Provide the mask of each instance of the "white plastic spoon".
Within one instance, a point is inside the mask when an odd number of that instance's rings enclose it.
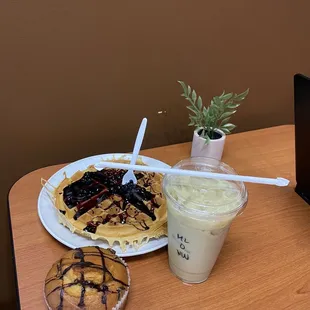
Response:
[[[134,146],[134,148],[130,163],[130,165],[135,165],[137,160],[138,155],[142,144],[146,128],[147,123],[147,119],[145,118],[143,118],[138,132]],[[137,182],[137,180],[131,168],[129,168],[129,169],[123,177],[122,182],[123,185],[131,181],[136,184]]]
[[[95,165],[95,168],[98,170],[105,168],[127,169],[139,171],[155,172],[159,173],[168,174],[188,176],[192,176],[206,178],[210,178],[224,180],[237,181],[255,183],[265,184],[269,185],[286,186],[289,184],[289,180],[280,177],[276,178],[268,178],[248,176],[234,175],[217,173],[209,172],[198,171],[186,170],[170,168],[161,168],[149,166],[136,165],[116,163],[117,162],[102,162]]]

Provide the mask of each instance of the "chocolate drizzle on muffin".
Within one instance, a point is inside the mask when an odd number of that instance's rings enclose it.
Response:
[[[54,265],[49,273],[45,282],[45,292],[48,305],[53,309],[62,310],[64,307],[64,301],[67,300],[67,307],[71,304],[73,308],[87,309],[87,300],[93,306],[100,307],[97,309],[112,309],[111,305],[115,306],[122,298],[129,287],[129,279],[126,266],[122,260],[116,256],[114,251],[110,249],[102,249],[98,247],[87,247],[83,248],[79,248],[70,251]],[[69,288],[73,289],[70,292]],[[56,299],[58,302],[56,306]]]

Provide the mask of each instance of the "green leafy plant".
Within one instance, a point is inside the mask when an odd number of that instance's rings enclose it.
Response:
[[[231,93],[225,93],[225,91],[219,96],[213,97],[208,107],[204,106],[201,97],[197,95],[196,91],[182,81],[178,81],[183,88],[183,92],[181,95],[191,104],[186,107],[193,113],[189,115],[190,121],[189,126],[194,126],[198,129],[202,129],[198,133],[200,136],[206,139],[206,143],[210,143],[210,139],[215,139],[217,135],[216,129],[219,129],[226,134],[230,134],[236,127],[235,125],[229,122],[232,115],[236,113],[237,109],[249,93],[249,89],[239,94]]]

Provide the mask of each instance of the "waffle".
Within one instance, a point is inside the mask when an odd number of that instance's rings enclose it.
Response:
[[[149,241],[150,238],[157,238],[167,234],[167,229],[166,225],[167,219],[166,204],[162,192],[162,174],[143,172],[134,172],[139,183],[133,184],[132,182],[122,185],[122,178],[126,170],[106,168],[98,172],[92,165],[84,171],[79,171],[69,178],[66,177],[55,190],[55,200],[59,221],[73,232],[95,240],[99,239],[108,241],[111,247],[116,241],[124,252],[127,244],[133,245],[137,247]]]

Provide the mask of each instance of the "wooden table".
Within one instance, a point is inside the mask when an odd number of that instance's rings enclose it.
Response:
[[[281,176],[291,180],[290,186],[285,188],[252,184],[248,184],[249,202],[244,212],[233,224],[219,258],[208,280],[204,284],[186,285],[172,275],[168,267],[166,248],[145,255],[126,259],[130,268],[132,280],[131,291],[126,309],[210,309],[214,310],[225,309],[310,309],[310,208],[294,191],[295,182],[294,171],[294,127],[289,125],[232,135],[228,137],[223,160],[236,169],[238,173],[271,177]],[[44,278],[52,263],[66,252],[67,248],[51,237],[40,223],[37,213],[37,198],[41,188],[40,177],[47,178],[64,165],[58,165],[40,169],[28,174],[16,182],[10,192],[9,199],[20,295],[22,309],[44,309],[43,294]],[[143,154],[159,159],[172,165],[190,155],[190,143],[186,143],[142,151]]]

